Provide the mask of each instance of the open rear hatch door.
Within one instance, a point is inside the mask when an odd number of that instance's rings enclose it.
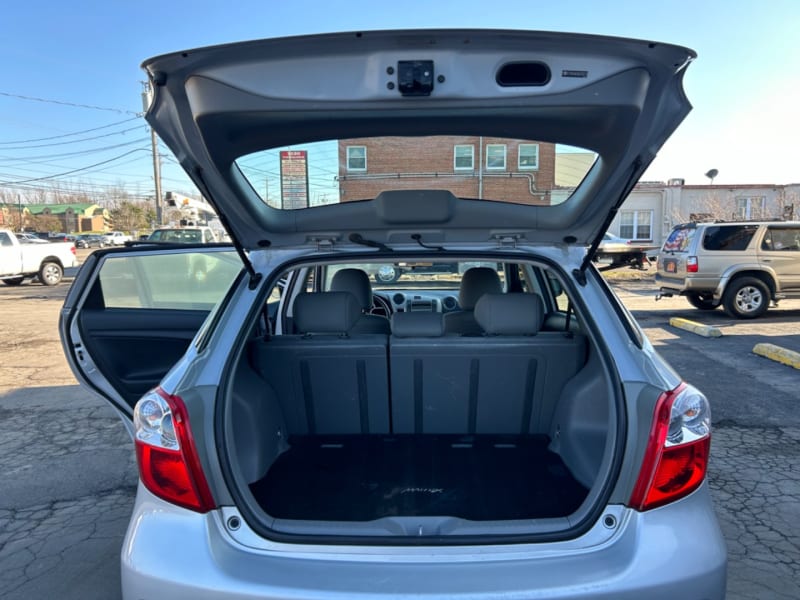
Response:
[[[376,244],[392,244],[416,234],[440,244],[482,242],[508,235],[534,243],[591,245],[600,238],[621,202],[691,107],[681,87],[686,65],[696,56],[687,48],[646,41],[547,32],[430,30],[345,33],[258,41],[173,53],[144,62],[155,93],[146,117],[208,200],[213,203],[232,237],[245,249],[302,245],[339,235],[345,244],[356,234]],[[357,149],[333,158],[324,172],[334,191],[322,206],[287,211],[285,201],[291,181],[283,167],[252,167],[256,175],[248,177],[241,158],[260,152],[292,148],[325,140],[379,137],[406,140],[427,136],[481,136],[478,165],[456,152],[455,165],[440,180],[466,174],[487,182],[490,176],[527,177],[542,199],[519,205],[498,197],[488,204],[484,195],[428,203],[424,195],[390,203],[378,194],[345,198],[343,183],[348,168],[373,178],[373,163]],[[526,172],[537,158],[528,147],[506,168],[505,155],[490,156],[489,139],[510,137],[552,144],[556,153],[575,146],[594,154],[585,174],[564,186],[555,181],[542,191],[544,177]],[[283,198],[278,206],[267,200],[280,185]],[[399,168],[391,172],[397,182],[409,175]]]

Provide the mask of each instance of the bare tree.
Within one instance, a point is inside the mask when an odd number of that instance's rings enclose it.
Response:
[[[683,197],[680,206],[674,206],[671,217],[673,223],[678,223],[692,221],[708,221],[721,220],[725,221],[775,219],[783,217],[785,202],[782,198],[782,194],[772,199],[760,194],[749,196],[742,194],[736,194],[731,190],[726,191],[710,190],[704,197],[695,199],[689,204]]]

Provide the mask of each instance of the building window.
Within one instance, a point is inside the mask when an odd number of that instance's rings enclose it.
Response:
[[[620,212],[620,237],[629,239],[642,240],[652,240],[652,227],[653,211],[649,210],[626,210]]]
[[[366,171],[367,169],[366,146],[349,146],[346,148],[347,152],[347,171]]]
[[[520,144],[518,148],[518,168],[521,170],[534,170],[538,169],[538,164],[539,144]]]
[[[454,145],[454,170],[474,170],[474,145]]]
[[[486,170],[506,170],[506,144],[487,144],[486,149]]]
[[[765,218],[766,216],[766,197],[760,196],[762,197],[741,197],[736,199],[737,216],[741,219],[755,220]]]

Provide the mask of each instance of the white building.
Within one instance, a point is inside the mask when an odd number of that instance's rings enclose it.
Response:
[[[660,246],[675,224],[711,218],[726,220],[767,219],[783,218],[788,220],[800,218],[800,184],[778,185],[745,184],[739,185],[684,185],[683,180],[674,179],[665,184],[661,182],[643,182],[637,185],[623,205],[609,228],[609,232],[624,238],[630,238]]]

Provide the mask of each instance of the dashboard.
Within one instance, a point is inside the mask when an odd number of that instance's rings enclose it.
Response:
[[[373,292],[374,304],[372,314],[384,314],[388,316],[395,312],[405,312],[418,311],[446,313],[460,310],[456,292],[452,290],[382,290]]]

